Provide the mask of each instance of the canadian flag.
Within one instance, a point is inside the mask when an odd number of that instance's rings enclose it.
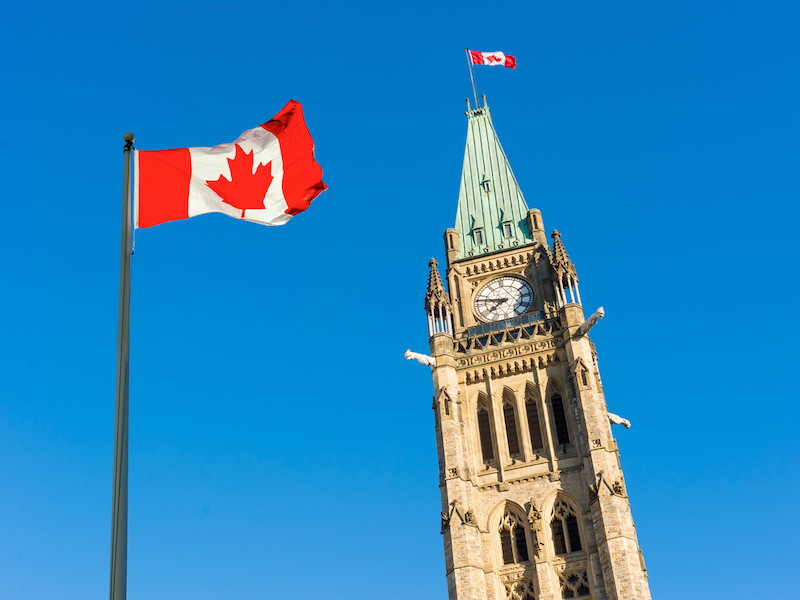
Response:
[[[516,67],[516,61],[515,57],[499,52],[482,52],[469,50],[472,64],[477,65],[486,65],[495,66],[502,65],[512,69]]]
[[[267,225],[282,225],[307,208],[315,197],[328,187],[322,181],[322,169],[315,161],[313,141],[305,123],[301,104],[292,100],[271,120],[256,128],[244,132],[235,142],[212,147],[183,148],[155,151],[134,151],[134,227],[142,228],[211,212],[220,212],[230,216]]]

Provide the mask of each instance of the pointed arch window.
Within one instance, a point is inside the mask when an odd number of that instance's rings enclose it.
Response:
[[[505,583],[506,595],[506,600],[537,600],[533,579],[516,581]]]
[[[494,459],[491,433],[491,429],[489,413],[486,404],[480,401],[477,411],[477,423],[483,461],[487,464]]]
[[[506,510],[498,526],[498,531],[500,538],[500,544],[504,564],[516,564],[529,562],[526,520],[510,510]]]
[[[503,406],[503,411],[507,437],[509,454],[513,457],[520,455],[520,450],[515,413],[513,404],[507,400]]]
[[[526,401],[525,406],[532,450],[538,453],[544,449],[544,444],[542,435],[537,403],[534,395],[529,388],[526,391]]]
[[[583,598],[591,596],[588,579],[588,575],[586,570],[559,575],[559,583],[561,590],[562,598],[566,599],[579,598]]]
[[[568,554],[582,550],[579,528],[576,512],[568,503],[559,498],[555,503],[551,520],[551,530],[554,550],[557,555]]]
[[[555,425],[558,445],[565,449],[566,445],[570,444],[569,432],[563,403],[561,395],[555,392],[551,397],[551,403]]]

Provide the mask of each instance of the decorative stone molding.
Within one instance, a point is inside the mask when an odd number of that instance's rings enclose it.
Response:
[[[532,538],[534,552],[537,558],[543,557],[544,549],[544,540],[542,532],[542,515],[536,506],[533,498],[530,498],[529,507],[527,515],[529,526],[532,533]]]
[[[587,564],[585,560],[573,560],[571,561],[565,561],[562,563],[558,563],[554,565],[554,570],[559,573],[562,573],[566,571],[575,569],[586,568]]]
[[[571,375],[579,390],[587,390],[591,389],[591,373],[581,357],[578,357],[571,367]]]
[[[588,578],[587,570],[583,568],[578,570],[569,572],[559,573],[559,585],[561,589],[562,598],[587,598],[591,596]]]
[[[456,367],[461,368],[505,360],[515,357],[525,356],[538,352],[549,350],[553,350],[558,346],[553,338],[550,339],[537,341],[532,343],[519,346],[495,350],[462,358],[456,359]],[[539,357],[547,360],[547,364],[553,364],[559,359],[554,354],[550,356]]]
[[[512,582],[504,583],[506,594],[505,600],[536,600],[534,583],[532,579],[528,579]]]
[[[473,276],[488,273],[492,273],[506,269],[514,269],[520,265],[527,264],[533,256],[533,252],[521,252],[511,256],[481,261],[464,267],[464,272],[466,276]]]
[[[443,529],[442,534],[445,530],[445,523],[448,529],[452,522],[454,514],[458,516],[463,524],[473,526],[479,528],[473,511],[471,510],[462,511],[459,505],[459,500],[455,499],[451,504],[452,507],[449,516],[442,512],[442,525]]]
[[[485,381],[487,378],[492,379],[528,372],[537,368],[537,361],[536,357],[532,357],[513,361],[507,360],[498,364],[488,364],[485,368],[467,370],[464,374],[464,381],[467,385]],[[538,356],[538,366],[541,370],[554,365],[559,361],[558,355],[554,353],[547,355]],[[461,359],[457,363],[461,369],[471,367],[470,359]],[[481,364],[482,358],[475,364]],[[494,357],[499,359],[502,360],[502,357]]]
[[[482,492],[486,491],[495,490],[499,492],[503,492],[506,491],[515,485],[541,480],[545,481],[553,481],[552,477],[552,473],[544,473],[542,474],[532,475],[515,479],[508,480],[500,483],[496,482],[478,486],[478,490]],[[502,489],[506,486],[510,486],[506,489]]]
[[[597,475],[597,481],[596,485],[589,485],[590,503],[594,503],[600,496],[604,487],[608,490],[611,495],[624,498],[626,496],[621,481],[616,480],[610,485],[604,478],[604,471],[599,471]]]

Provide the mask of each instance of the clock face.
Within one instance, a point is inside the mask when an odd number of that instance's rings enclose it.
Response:
[[[527,312],[532,308],[534,296],[531,286],[525,280],[515,277],[505,276],[493,280],[480,289],[475,298],[474,304],[477,315],[485,322],[497,321],[521,315]]]

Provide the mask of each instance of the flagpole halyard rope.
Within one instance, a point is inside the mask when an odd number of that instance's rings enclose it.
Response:
[[[472,61],[470,53],[469,48],[465,48],[466,58],[467,56],[469,70],[473,91],[475,102],[475,109],[477,110],[479,107],[474,79],[472,67]]]

